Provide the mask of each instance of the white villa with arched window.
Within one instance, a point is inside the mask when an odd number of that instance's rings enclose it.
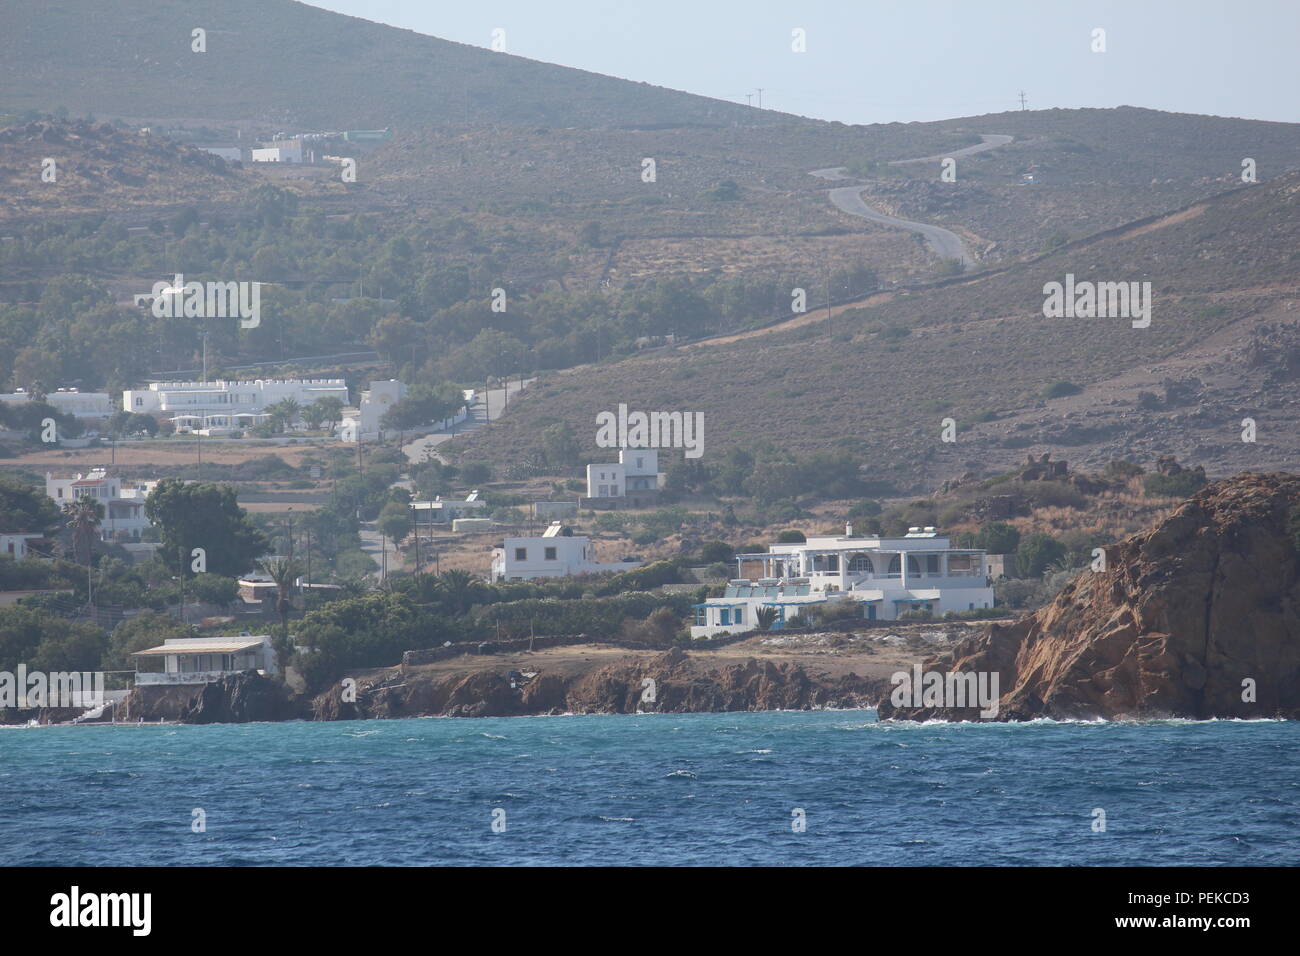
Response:
[[[908,611],[927,611],[937,618],[951,611],[970,611],[993,607],[993,593],[983,550],[951,548],[948,537],[940,536],[934,528],[912,528],[902,537],[854,536],[851,524],[843,536],[812,537],[801,543],[772,545],[767,553],[737,555],[738,575],[726,588],[724,595],[696,606],[692,637],[756,629],[759,609],[767,606],[775,616],[774,628],[780,628],[799,615],[805,606],[847,601],[859,605],[864,620],[894,620]]]

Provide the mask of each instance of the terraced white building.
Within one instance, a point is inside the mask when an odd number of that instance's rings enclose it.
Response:
[[[938,535],[934,528],[912,528],[902,537],[854,536],[851,524],[843,536],[812,537],[801,543],[772,545],[768,552],[737,555],[738,573],[722,595],[695,606],[695,623],[691,630],[693,638],[756,629],[758,608],[769,607],[776,613],[775,629],[798,617],[806,607],[846,601],[860,607],[864,620],[893,620],[909,610],[931,612],[936,618],[950,611],[967,611],[993,607],[994,596],[983,550],[951,548],[949,538]]]

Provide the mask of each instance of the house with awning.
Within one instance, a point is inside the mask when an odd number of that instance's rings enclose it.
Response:
[[[136,686],[190,684],[205,683],[218,680],[227,675],[252,670],[271,675],[277,674],[276,656],[269,635],[243,635],[236,636],[166,639],[162,645],[135,652],[131,655],[136,661]],[[161,663],[161,670],[140,669]]]
[[[913,612],[939,617],[950,612],[974,611],[993,607],[993,591],[983,550],[955,548],[932,527],[912,527],[904,536],[855,535],[850,524],[842,536],[811,536],[805,542],[771,545],[768,552],[736,555],[738,574],[725,588],[723,594],[695,606],[695,622],[691,629],[692,637],[706,637],[719,633],[755,630],[759,608],[770,607],[776,615],[772,628],[780,628],[800,616],[807,606],[849,602],[857,607],[864,620],[894,620]]]

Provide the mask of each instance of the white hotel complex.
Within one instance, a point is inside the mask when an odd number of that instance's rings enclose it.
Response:
[[[993,607],[994,598],[983,550],[950,548],[948,538],[939,536],[933,528],[912,528],[904,537],[854,536],[851,524],[843,536],[810,537],[804,543],[772,545],[767,553],[737,555],[738,575],[726,588],[724,595],[695,606],[695,625],[690,629],[693,638],[756,629],[756,613],[761,606],[775,609],[775,628],[780,628],[808,606],[848,601],[861,607],[863,619],[894,620],[908,610],[931,612],[936,618],[950,611],[967,611]]]
[[[152,383],[146,388],[123,391],[123,409],[132,412],[170,417],[178,430],[216,433],[250,427],[264,420],[266,407],[287,398],[292,398],[304,407],[323,397],[336,397],[346,406],[348,402],[348,389],[344,379],[260,380],[249,381],[167,382]]]

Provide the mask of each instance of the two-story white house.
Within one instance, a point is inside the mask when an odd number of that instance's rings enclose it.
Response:
[[[69,478],[55,478],[51,472],[46,474],[46,493],[61,509],[64,504],[82,498],[92,498],[104,506],[104,517],[100,524],[99,533],[101,540],[108,542],[126,542],[139,541],[143,532],[152,526],[145,513],[145,503],[149,493],[156,487],[158,481],[130,482],[109,474],[102,468],[96,468],[85,474],[78,474]]]
[[[629,570],[641,566],[641,561],[625,561],[605,563],[597,561],[594,547],[586,536],[572,536],[571,529],[559,522],[553,522],[541,536],[504,538],[502,547],[493,549],[491,568],[491,581],[516,580]]]
[[[737,555],[738,575],[726,588],[724,595],[696,606],[692,637],[755,629],[759,607],[771,607],[776,615],[773,627],[779,628],[796,617],[807,605],[824,605],[830,602],[850,602],[860,607],[864,620],[895,620],[908,611],[927,611],[938,617],[950,611],[968,611],[993,607],[993,591],[985,563],[985,552],[977,549],[956,549],[933,528],[911,528],[903,537],[855,536],[850,524],[843,536],[812,537],[801,543],[772,545],[767,553]]]
[[[657,450],[644,448],[620,448],[618,463],[591,463],[586,468],[587,493],[581,502],[581,506],[601,509],[628,507],[634,508],[653,507],[658,503],[660,476]]]

